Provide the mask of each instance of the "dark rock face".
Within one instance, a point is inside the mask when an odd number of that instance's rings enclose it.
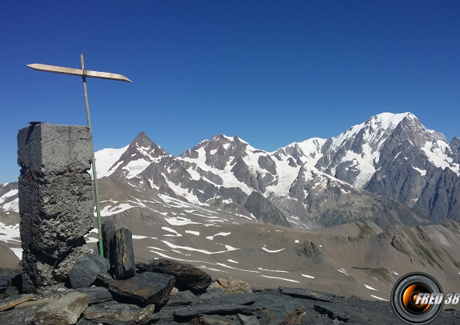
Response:
[[[169,298],[170,293],[174,285],[175,281],[174,277],[169,275],[149,272],[144,272],[126,280],[115,280],[110,283],[109,288],[113,295],[117,297],[118,299],[131,302],[141,306],[146,306],[150,304],[160,305],[164,305]]]
[[[115,230],[114,246],[115,250],[113,253],[114,257],[114,272],[116,279],[126,279],[135,275],[135,266],[133,246],[132,238],[132,234],[130,230],[125,228]]]
[[[460,178],[451,170],[447,168],[443,170],[437,169],[426,183],[426,185],[423,189],[419,198],[413,207],[414,211],[427,218],[434,223],[438,224],[443,222],[445,218],[456,220],[460,220]]]
[[[286,218],[270,201],[265,198],[260,194],[256,192],[252,192],[248,198],[245,204],[245,209],[250,212],[260,221],[266,223],[288,227],[291,227],[290,223],[288,222]]]
[[[18,136],[18,163],[21,168],[18,187],[19,207],[21,218],[20,227],[23,256],[22,264],[23,270],[23,286],[25,291],[32,292],[37,288],[56,284],[64,282],[68,273],[77,259],[88,253],[83,237],[92,228],[93,216],[92,212],[94,200],[91,177],[87,172],[89,168],[93,150],[91,134],[87,127],[44,124],[40,124],[20,129]]]
[[[193,292],[203,292],[210,284],[212,280],[209,275],[200,269],[190,264],[179,263],[173,260],[161,259],[154,260],[151,260],[139,262],[135,265],[139,272],[143,272],[148,271],[173,275],[175,278],[176,287],[180,290],[190,290]]]

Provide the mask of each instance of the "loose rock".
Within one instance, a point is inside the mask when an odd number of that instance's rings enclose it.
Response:
[[[113,300],[112,294],[111,293],[107,288],[101,287],[90,287],[88,288],[79,288],[75,290],[75,291],[83,293],[89,296],[90,300],[89,301],[89,305],[91,305],[97,303],[105,302]]]
[[[279,287],[279,292],[294,297],[304,298],[314,300],[327,302],[331,302],[332,300],[332,295],[318,292],[306,289],[298,288],[283,287]]]
[[[145,306],[151,304],[160,305],[164,305],[169,298],[170,293],[174,285],[175,281],[174,277],[169,275],[149,272],[145,272],[137,275],[135,277],[125,280],[113,280],[109,286],[109,289],[117,300],[130,302],[141,306]]]
[[[319,313],[328,315],[331,319],[335,319],[346,322],[349,320],[349,315],[344,311],[340,309],[336,308],[332,306],[318,305],[314,304],[314,309],[319,312]]]
[[[241,325],[260,325],[260,323],[256,316],[248,316],[239,314],[237,315],[239,322],[240,320]]]
[[[154,315],[155,305],[149,305],[144,308],[141,308],[135,305],[123,304],[115,302],[110,302],[106,303],[101,303],[90,306],[84,311],[83,316],[87,320],[99,322],[106,324],[133,324],[140,325],[147,324],[152,320]]]
[[[133,246],[132,238],[132,234],[130,230],[125,228],[115,230],[114,247],[114,274],[116,279],[126,279],[134,276],[135,272],[135,266]]]
[[[98,274],[101,270],[100,268],[93,260],[86,256],[85,256],[77,260],[77,261],[72,268],[69,273],[69,278],[72,288],[77,288],[88,287],[94,283]]]
[[[168,274],[174,276],[176,280],[176,285],[179,290],[190,290],[197,293],[205,291],[212,281],[212,277],[200,269],[190,264],[180,263],[172,260],[162,259],[158,259],[156,260],[151,260],[139,262],[135,265],[139,272],[149,271]]]
[[[216,282],[210,285],[210,288],[218,288],[225,292],[227,294],[240,294],[246,292],[252,292],[251,287],[246,281],[235,279],[231,276],[226,277],[218,278]]]
[[[66,325],[75,324],[84,310],[88,307],[89,297],[85,294],[77,292],[72,292],[55,301],[52,302],[40,309],[35,315],[32,321],[33,325],[43,324],[50,325]]]

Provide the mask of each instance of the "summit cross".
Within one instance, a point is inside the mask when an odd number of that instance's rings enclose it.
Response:
[[[35,70],[65,74],[79,76],[81,76],[83,80],[83,84],[85,101],[87,121],[91,136],[92,136],[92,131],[89,108],[87,92],[86,79],[88,77],[106,79],[129,82],[133,81],[122,75],[113,73],[85,70],[84,63],[83,54],[80,55],[81,63],[81,69],[77,69],[43,64],[29,64],[26,66]],[[99,205],[98,188],[95,153],[93,149],[92,156],[93,186],[94,186],[95,200],[97,216],[99,243],[99,251],[100,255],[104,256],[102,234],[102,225]]]

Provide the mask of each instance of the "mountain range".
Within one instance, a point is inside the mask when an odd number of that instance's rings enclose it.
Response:
[[[257,149],[238,137],[216,136],[202,142],[178,156],[172,156],[141,132],[129,146],[121,149],[106,149],[97,153],[98,178],[108,178],[119,184],[129,188],[131,193],[139,192],[164,195],[197,205],[243,215],[261,222],[284,226],[315,228],[367,220],[372,221],[383,228],[393,224],[402,224],[413,226],[429,222],[438,224],[447,219],[460,220],[459,180],[460,138],[454,138],[448,143],[442,134],[425,128],[412,113],[394,114],[382,113],[361,124],[352,127],[336,137],[327,139],[314,138],[298,143],[294,143],[272,152]]]
[[[243,277],[257,272],[265,280],[290,281],[278,275],[285,273],[297,274],[297,279],[329,275],[332,280],[337,272],[351,278],[339,285],[341,293],[361,293],[354,287],[369,277],[379,280],[371,287],[378,287],[395,281],[395,269],[402,260],[416,268],[435,268],[440,277],[457,278],[460,258],[449,242],[460,239],[458,224],[460,217],[460,139],[455,137],[449,143],[441,133],[425,128],[417,117],[410,113],[382,113],[348,129],[336,137],[326,139],[316,138],[295,142],[271,152],[258,149],[236,136],[217,135],[200,143],[178,156],[173,156],[152,141],[143,131],[127,146],[120,149],[104,149],[96,152],[96,165],[99,184],[102,216],[114,219],[119,226],[127,226],[134,232],[140,255],[175,258],[195,263],[212,272],[221,272],[228,267]],[[18,224],[17,183],[0,184],[0,237],[20,256]],[[323,280],[309,285],[313,289],[334,291],[330,281]],[[364,254],[345,268],[354,249]],[[282,262],[273,263],[272,255],[282,256]],[[88,235],[88,242],[95,242],[95,234]],[[271,264],[281,268],[278,273]],[[309,270],[310,276],[299,270]]]

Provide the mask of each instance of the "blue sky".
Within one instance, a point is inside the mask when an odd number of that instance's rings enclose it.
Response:
[[[412,112],[429,128],[444,133],[448,140],[459,135],[460,102],[460,1],[178,1],[6,1],[0,3],[0,153],[0,183],[17,180],[18,175],[16,138],[18,130],[34,119],[49,123],[86,125],[86,119],[81,78],[35,71],[26,67],[30,62],[80,68],[80,54],[84,54],[86,69],[120,73],[133,80],[133,84],[88,78],[88,88],[95,150],[124,147],[142,130],[156,143],[176,155],[217,134],[238,135],[255,147],[271,151],[295,141],[302,141],[311,137],[332,137],[380,112]]]

